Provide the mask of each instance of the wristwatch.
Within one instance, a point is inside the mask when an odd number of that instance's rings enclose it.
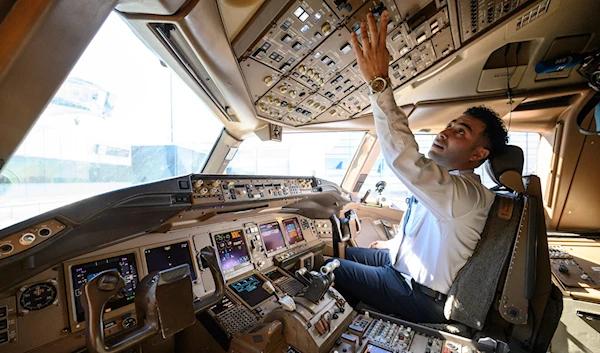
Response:
[[[391,80],[387,77],[377,77],[375,78],[369,82],[370,93],[373,94],[380,93],[384,91],[388,86],[391,86]]]

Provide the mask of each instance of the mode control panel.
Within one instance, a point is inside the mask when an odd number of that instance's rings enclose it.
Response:
[[[192,204],[202,204],[225,203],[245,201],[284,198],[319,192],[319,187],[321,180],[314,178],[284,179],[259,179],[197,178],[192,180]]]

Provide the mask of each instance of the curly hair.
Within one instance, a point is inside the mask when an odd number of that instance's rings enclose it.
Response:
[[[482,133],[481,136],[484,140],[483,146],[490,151],[488,158],[491,158],[497,154],[502,152],[508,142],[508,132],[503,122],[498,113],[491,109],[482,105],[483,106],[476,106],[468,108],[463,114],[477,119],[481,121],[485,124],[485,128]]]

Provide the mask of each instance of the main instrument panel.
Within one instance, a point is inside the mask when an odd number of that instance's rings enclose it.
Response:
[[[402,87],[421,75],[438,62],[447,57],[473,38],[486,31],[524,5],[534,1],[520,0],[437,0],[421,3],[420,8],[414,10],[415,2],[403,3],[392,0],[343,0],[298,0],[289,2],[282,13],[271,23],[255,23],[245,29],[239,37],[251,36],[255,33],[260,33],[249,47],[241,47],[234,42],[234,48],[254,101],[257,115],[266,119],[295,126],[356,118],[369,113],[368,87],[363,81],[358,70],[354,50],[350,42],[350,32],[360,33],[360,23],[370,11],[378,21],[383,10],[387,9],[389,13],[387,28],[387,46],[390,52],[390,76],[394,90]],[[544,0],[535,12],[536,17],[546,13],[550,1]]]

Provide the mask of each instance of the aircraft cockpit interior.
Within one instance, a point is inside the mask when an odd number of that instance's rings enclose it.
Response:
[[[0,353],[119,353],[227,352],[232,353],[432,353],[600,352],[600,193],[596,179],[600,172],[600,0],[39,0],[0,0],[0,345]],[[376,124],[378,90],[363,78],[353,37],[365,48],[376,35],[360,26],[367,19],[378,25],[390,57],[385,86],[406,118],[418,152],[426,154],[449,123],[471,107],[483,105],[497,112],[508,133],[508,147],[475,169],[492,200],[474,248],[443,294],[413,281],[414,289],[443,307],[445,322],[420,322],[396,315],[389,306],[352,301],[335,278],[352,248],[366,248],[407,235],[405,221],[416,201],[406,180],[387,159]]]

